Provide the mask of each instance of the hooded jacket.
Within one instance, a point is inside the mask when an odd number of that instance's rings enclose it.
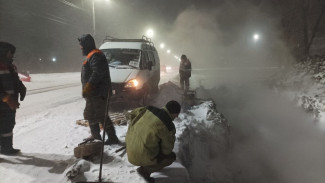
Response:
[[[135,109],[131,113],[131,120],[126,137],[126,148],[129,162],[137,166],[147,166],[157,164],[157,157],[159,153],[166,155],[170,154],[174,147],[176,130],[174,125],[170,114],[166,108],[160,109],[152,106],[148,106]]]
[[[180,77],[188,78],[191,77],[191,69],[192,71],[191,63],[187,58],[184,62],[183,59],[180,64],[179,71]]]
[[[111,94],[112,96],[111,85],[111,81],[108,63],[105,56],[100,50],[96,49],[94,40],[91,35],[87,34],[88,35],[83,35],[82,37],[78,38],[80,44],[83,48],[83,54],[87,56],[87,58],[83,63],[81,74],[81,80],[83,89],[87,83],[90,83],[94,88],[94,89],[91,94],[91,96],[101,96],[106,97],[109,91],[110,96]]]
[[[12,111],[6,103],[2,102],[2,100],[5,96],[10,95],[16,100],[18,101],[18,99],[19,91],[24,89],[26,90],[25,86],[19,78],[16,67],[12,62],[13,60],[6,57],[7,52],[10,51],[13,55],[15,51],[15,47],[9,43],[4,42],[0,42],[0,110],[3,111]]]

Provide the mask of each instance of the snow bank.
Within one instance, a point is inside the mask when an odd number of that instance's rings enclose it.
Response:
[[[325,121],[321,118],[324,118],[325,110],[324,92],[325,88],[325,56],[314,56],[310,57],[304,62],[299,63],[293,66],[293,68],[284,74],[283,73],[273,78],[276,80],[275,85],[273,85],[274,89],[282,93],[287,97],[293,100],[307,112],[311,114],[316,121]]]
[[[210,97],[218,104],[218,109],[226,116],[231,126],[230,149],[220,161],[215,161],[210,163],[216,165],[213,171],[215,174],[219,173],[224,179],[219,182],[236,183],[238,182],[243,183],[260,182],[267,183],[303,183],[307,182],[320,183],[324,182],[325,178],[324,174],[325,166],[324,156],[325,150],[323,141],[325,132],[320,129],[320,125],[316,123],[312,123],[313,119],[304,113],[302,109],[286,98],[262,85],[250,84],[245,84],[239,85],[223,85],[201,93],[201,96]]]
[[[226,119],[221,114],[217,112],[215,104],[211,101],[209,101],[197,106],[195,106],[190,110],[180,115],[180,123],[177,124],[177,128],[180,129],[178,135],[178,141],[179,149],[178,156],[184,166],[188,169],[192,182],[224,182],[225,178],[224,179],[225,172],[221,172],[226,169],[223,167],[219,167],[218,162],[222,161],[229,147],[229,142],[230,128]]]

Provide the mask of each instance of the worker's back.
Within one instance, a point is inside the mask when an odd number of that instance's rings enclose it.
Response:
[[[149,106],[135,109],[131,114],[131,121],[126,137],[126,142],[128,158],[129,162],[135,165],[140,166],[146,166],[156,164],[156,157],[160,151],[167,154],[171,152],[173,148],[175,140],[175,127],[168,111],[163,109],[156,108],[156,107]]]

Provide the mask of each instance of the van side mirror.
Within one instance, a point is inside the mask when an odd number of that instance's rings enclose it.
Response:
[[[148,70],[152,70],[153,63],[154,62],[150,61],[148,63]]]

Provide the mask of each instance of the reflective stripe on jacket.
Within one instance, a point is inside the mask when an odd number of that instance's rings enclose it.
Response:
[[[111,81],[108,63],[105,56],[100,50],[96,49],[93,49],[87,56],[87,60],[83,62],[83,64],[81,74],[81,78],[82,86],[84,87],[86,83],[91,83],[95,88],[95,89],[91,94],[94,96],[107,96],[108,90],[110,90],[111,90]],[[111,91],[110,91],[110,95],[111,95]]]
[[[7,63],[3,61],[0,61],[0,110],[5,111],[11,111],[7,103],[2,102],[2,99],[6,96],[10,94],[14,99],[18,101],[18,92],[20,87],[24,87],[23,84],[19,78],[15,65],[14,65],[11,63]]]

